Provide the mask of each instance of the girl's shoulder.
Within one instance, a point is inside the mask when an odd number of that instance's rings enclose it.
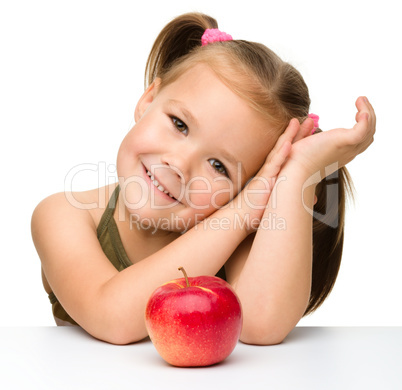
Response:
[[[78,224],[86,224],[91,226],[95,232],[101,218],[112,194],[118,183],[114,183],[106,186],[85,191],[77,192],[61,192],[53,194],[42,200],[36,207],[32,216],[32,221],[33,229],[37,224],[40,225],[53,222],[54,223],[67,224],[71,223]]]

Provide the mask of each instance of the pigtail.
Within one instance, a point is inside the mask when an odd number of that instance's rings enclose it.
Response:
[[[343,249],[344,235],[346,200],[347,195],[353,199],[354,186],[349,173],[345,166],[323,179],[317,186],[316,190],[317,202],[314,207],[313,224],[313,252],[312,283],[309,303],[304,315],[310,314],[322,304],[331,291],[335,283],[340,267]],[[315,133],[322,132],[318,128]]]
[[[156,39],[148,58],[145,71],[145,89],[153,82],[156,77],[160,77],[170,68],[174,61],[189,53],[196,47],[201,46],[201,38],[204,32],[208,28],[218,28],[217,22],[213,17],[198,13],[189,13],[180,16],[174,19],[164,27]]]

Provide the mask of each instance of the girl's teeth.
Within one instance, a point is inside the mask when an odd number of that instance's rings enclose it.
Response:
[[[173,195],[171,195],[167,190],[166,191],[162,185],[159,185],[159,183],[154,177],[151,173],[152,172],[147,171],[146,173],[150,178],[153,184],[162,192],[163,192],[168,195],[172,198],[174,198]]]

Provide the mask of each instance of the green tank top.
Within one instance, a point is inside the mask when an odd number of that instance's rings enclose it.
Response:
[[[97,237],[104,253],[112,264],[119,272],[132,265],[132,263],[126,253],[118,231],[116,223],[113,217],[117,202],[121,186],[117,185],[110,198],[107,206],[102,216],[99,224],[97,228]],[[68,314],[61,305],[54,293],[52,291],[49,295],[49,299],[52,305],[53,315],[58,325],[78,325]],[[220,277],[226,281],[226,277],[224,268],[223,266],[216,276]]]
[[[105,255],[117,270],[120,271],[126,268],[132,264],[125,251],[120,237],[116,223],[113,217],[118,198],[120,188],[118,184],[113,192],[110,198],[107,206],[102,216],[99,224],[97,228],[97,237]],[[78,325],[68,314],[61,305],[54,293],[53,292],[49,294],[49,299],[52,305],[53,314],[57,323],[67,325]]]

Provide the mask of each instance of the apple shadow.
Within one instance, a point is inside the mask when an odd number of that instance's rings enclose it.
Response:
[[[189,371],[194,370],[207,370],[220,369],[223,367],[228,367],[234,365],[242,364],[245,359],[242,358],[241,354],[237,354],[237,356],[231,355],[224,360],[220,362],[211,365],[205,366],[177,366],[167,363],[163,358],[158,355],[158,359],[153,359],[153,364],[157,363],[158,366],[168,368],[177,369]]]

